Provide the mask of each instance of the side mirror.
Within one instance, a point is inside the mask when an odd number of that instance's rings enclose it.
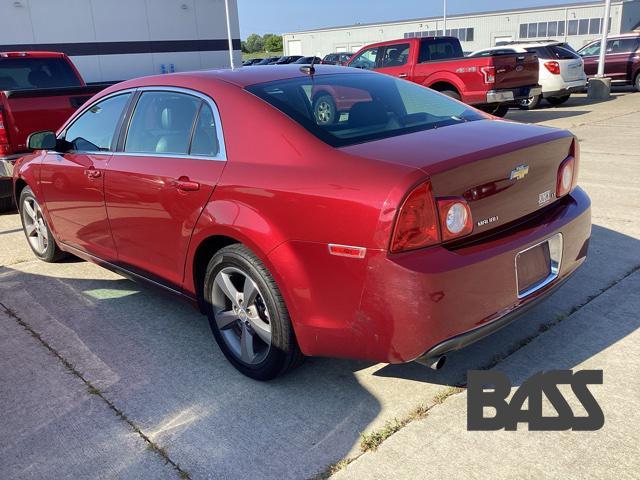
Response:
[[[41,132],[36,132],[29,135],[27,141],[27,145],[30,150],[55,150],[57,143],[57,139],[55,133],[51,131],[43,131]]]

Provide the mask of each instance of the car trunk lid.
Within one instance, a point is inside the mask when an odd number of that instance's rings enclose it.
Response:
[[[439,197],[457,196],[466,198],[472,213],[474,224],[473,235],[480,234],[522,218],[549,204],[555,200],[558,169],[563,160],[569,155],[573,138],[570,133],[564,131],[500,121],[477,121],[410,134],[344,148],[350,153],[395,163],[410,165],[423,170],[430,177],[434,196]]]

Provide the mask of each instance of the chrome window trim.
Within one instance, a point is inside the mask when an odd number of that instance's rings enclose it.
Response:
[[[201,155],[179,154],[144,152],[127,152],[125,149],[131,121],[137,107],[137,102],[132,111],[131,116],[126,127],[125,142],[122,151],[113,152],[114,155],[122,155],[144,157],[171,158],[192,159],[210,161],[227,161],[226,148],[222,123],[217,105],[213,99],[207,95],[198,91],[180,87],[164,86],[147,86],[134,89],[140,93],[148,92],[174,92],[194,96],[205,102],[211,108],[216,124],[216,135],[218,140],[219,150],[218,154],[214,157]]]
[[[563,237],[562,233],[558,233],[525,249],[516,254],[514,261],[516,280],[516,293],[518,299],[522,299],[545,287],[558,278],[561,266],[563,251]],[[518,257],[522,254],[527,252],[532,249],[544,244],[549,243],[550,267],[550,272],[545,278],[529,287],[525,290],[521,291],[519,286],[518,271]]]

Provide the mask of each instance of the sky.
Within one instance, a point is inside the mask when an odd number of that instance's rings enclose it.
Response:
[[[250,33],[273,33],[280,34],[288,32],[324,27],[409,19],[443,15],[443,0],[237,0],[239,13],[241,38],[245,39]],[[536,6],[543,6],[574,3],[579,0],[448,0],[447,5],[448,14],[458,14]]]

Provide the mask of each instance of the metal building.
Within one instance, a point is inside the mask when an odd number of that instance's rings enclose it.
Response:
[[[225,0],[0,0],[0,51],[44,50],[65,52],[70,56],[87,82],[99,82],[118,81],[141,76],[168,72],[230,67]],[[237,0],[229,0],[230,21],[234,52],[234,62],[239,65],[241,58]]]
[[[368,24],[361,24],[304,31],[284,34],[285,54],[297,54],[322,56],[331,52],[355,52],[365,45],[381,41],[412,37],[449,35],[460,38],[465,53],[492,46],[502,41],[544,39],[556,39],[568,42],[576,49],[593,40],[599,38],[602,31],[601,20],[604,14],[604,1],[541,7],[455,15],[447,17],[445,30],[443,18],[438,17]],[[610,34],[626,33],[640,27],[640,0],[613,0],[610,18]]]

